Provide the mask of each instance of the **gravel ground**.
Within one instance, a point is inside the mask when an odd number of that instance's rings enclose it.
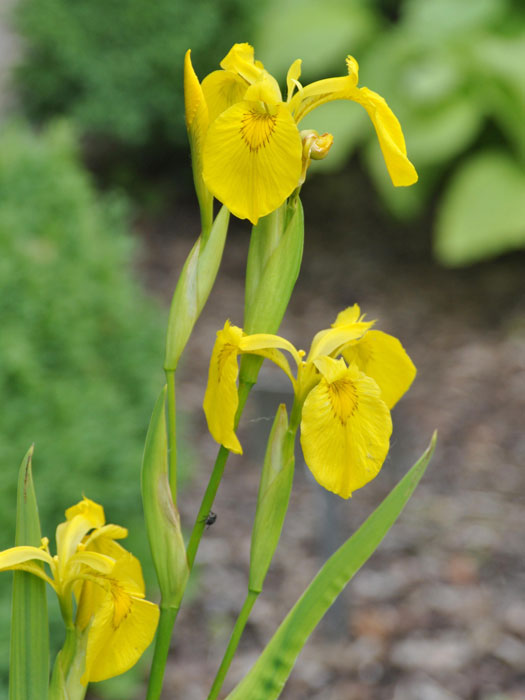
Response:
[[[524,254],[517,254],[461,271],[443,270],[431,261],[427,220],[412,226],[394,226],[381,212],[372,192],[349,175],[313,182],[305,195],[307,234],[303,269],[281,332],[296,345],[307,348],[314,332],[331,324],[338,311],[357,301],[370,318],[379,318],[378,327],[400,337],[419,370],[413,387],[395,410],[391,453],[378,478],[346,502],[320,488],[311,478],[298,453],[296,478],[281,544],[227,680],[224,695],[244,675],[287,611],[331,552],[355,530],[423,451],[435,427],[439,432],[438,449],[423,481],[397,524],[362,571],[358,573],[307,644],[281,696],[285,700],[514,700],[525,698],[525,619],[523,537],[525,530],[525,315]],[[244,415],[240,435],[246,456],[230,458],[214,509],[219,518],[205,533],[198,557],[199,588],[181,613],[166,676],[165,697],[198,700],[205,698],[245,592],[251,527],[257,491],[259,465],[272,415],[288,389],[277,370],[267,367]],[[189,439],[196,443],[194,475],[180,502],[184,524],[191,525],[217,449],[206,432],[201,406],[213,336],[227,318],[242,326],[243,268],[248,242],[248,228],[235,225],[230,233],[223,266],[212,298],[197,326],[180,373],[179,400],[189,412]],[[180,206],[178,215],[141,223],[148,247],[142,267],[149,286],[167,301],[198,224]],[[326,203],[337,202],[337,220]]]

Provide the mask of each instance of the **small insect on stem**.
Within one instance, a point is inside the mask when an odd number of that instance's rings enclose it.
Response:
[[[217,519],[217,514],[212,511],[210,511],[207,516],[203,517],[200,522],[204,522],[207,528],[211,527],[216,521]]]

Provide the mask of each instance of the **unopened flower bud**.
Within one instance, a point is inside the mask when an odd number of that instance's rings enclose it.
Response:
[[[317,131],[313,130],[302,130],[301,133],[303,148],[302,154],[303,158],[303,166],[299,185],[303,184],[306,177],[306,172],[309,166],[311,159],[318,160],[324,159],[327,155],[333,143],[333,135],[329,133],[319,135]]]

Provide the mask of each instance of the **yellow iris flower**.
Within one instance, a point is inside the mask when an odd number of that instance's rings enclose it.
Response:
[[[242,453],[242,448],[234,430],[234,421],[238,403],[236,382],[238,374],[238,355],[248,353],[268,358],[280,367],[291,380],[295,395],[294,408],[301,410],[301,443],[305,461],[318,482],[327,489],[346,499],[377,475],[387,455],[392,427],[390,410],[408,389],[416,374],[416,369],[399,341],[392,336],[377,330],[370,330],[374,323],[365,321],[356,304],[339,314],[332,327],[316,334],[307,356],[282,337],[268,334],[245,335],[241,329],[227,322],[217,336],[211,359],[204,408],[210,432],[216,441],[236,453]],[[283,350],[289,352],[297,366],[297,375],[293,375]]]
[[[198,149],[193,148],[194,164],[209,191],[239,218],[247,218],[255,224],[259,218],[277,209],[303,181],[310,158],[323,158],[331,146],[332,138],[328,133],[319,137],[315,132],[300,132],[298,126],[300,120],[316,107],[333,100],[346,99],[359,103],[365,108],[374,125],[388,170],[394,186],[408,186],[417,181],[417,172],[407,157],[404,138],[399,122],[382,97],[365,87],[358,88],[358,63],[351,55],[346,60],[349,75],[317,81],[303,87],[300,82],[301,60],[296,60],[287,73],[287,101],[283,100],[278,83],[254,57],[254,49],[248,44],[235,44],[220,64],[222,69],[211,73],[200,84],[191,65],[190,52],[186,54],[185,69],[186,118],[192,144],[200,144]]]
[[[43,538],[41,547],[19,546],[0,552],[0,570],[22,570],[33,574],[48,582],[57,594],[63,616],[68,627],[74,626],[79,635],[87,631],[87,645],[85,653],[85,670],[81,679],[83,684],[106,679],[120,674],[132,667],[153,639],[159,616],[158,606],[144,599],[145,588],[139,561],[115,541],[127,536],[127,530],[117,525],[106,524],[103,507],[86,498],[66,511],[66,520],[56,528],[57,555],[51,556],[47,538]],[[76,616],[73,624],[73,595],[77,601]],[[47,564],[50,570],[50,577],[39,562]]]

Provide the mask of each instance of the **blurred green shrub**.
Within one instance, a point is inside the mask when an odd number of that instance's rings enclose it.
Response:
[[[182,67],[185,50],[192,47],[192,59],[200,75],[217,67],[218,62],[235,41],[245,40],[255,16],[253,4],[247,0],[117,0],[19,0],[16,4],[15,25],[24,39],[25,52],[16,76],[23,103],[31,117],[41,120],[57,115],[68,115],[82,131],[133,146],[167,143],[186,146],[183,102]]]
[[[0,550],[13,545],[14,515],[17,468],[27,446],[35,442],[34,473],[43,531],[54,542],[54,531],[66,508],[85,495],[104,505],[108,520],[130,528],[129,548],[148,562],[142,515],[139,479],[143,442],[151,410],[162,382],[163,320],[159,307],[146,297],[132,274],[134,243],[128,232],[125,201],[116,197],[97,198],[91,183],[77,159],[73,132],[64,124],[55,124],[38,136],[19,124],[6,127],[0,135],[0,346],[0,462],[2,470],[0,493]],[[8,653],[10,576],[0,576],[0,662],[5,682]]]
[[[359,143],[364,149],[366,165],[387,206],[399,217],[413,217],[420,213],[438,189],[441,195],[436,219],[434,249],[439,261],[449,265],[461,265],[525,245],[525,5],[508,0],[403,0],[391,3],[356,0],[330,0],[326,7],[311,0],[301,0],[301,13],[297,13],[299,0],[270,0],[267,18],[260,22],[260,36],[256,40],[259,57],[270,57],[281,75],[295,57],[303,56],[306,80],[344,73],[344,55],[352,52],[360,61],[360,82],[384,96],[401,122],[406,137],[409,155],[421,175],[418,185],[408,188],[392,188],[373,130],[364,111],[359,106],[337,103],[326,105],[304,121],[304,127],[333,132],[336,140],[329,158],[315,165],[319,170],[337,167]],[[315,37],[306,55],[297,42],[281,42],[282,31],[289,28],[295,15],[298,35]],[[391,23],[380,10],[385,6],[398,17]]]

